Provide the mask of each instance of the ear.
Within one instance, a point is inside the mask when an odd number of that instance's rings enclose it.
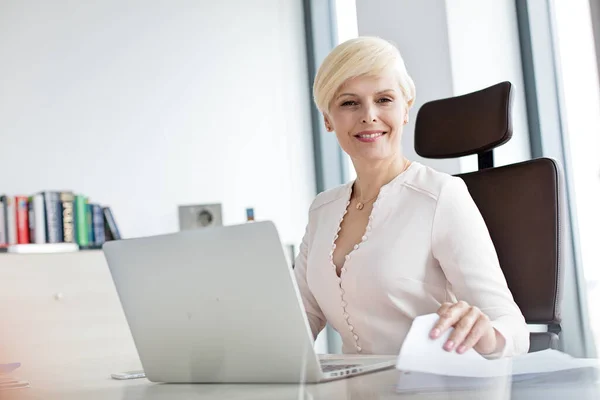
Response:
[[[324,114],[323,116],[324,118],[324,122],[326,129],[328,132],[332,132],[333,131],[333,127],[327,115]]]

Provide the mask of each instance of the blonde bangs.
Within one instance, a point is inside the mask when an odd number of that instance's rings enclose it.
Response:
[[[331,103],[339,89],[348,79],[363,76],[377,76],[391,69],[397,75],[400,88],[409,108],[414,104],[415,90],[414,84],[407,72],[401,56],[397,48],[387,41],[374,37],[359,37],[342,43],[332,50],[324,60],[317,73],[313,87],[314,101],[321,112],[328,113]]]

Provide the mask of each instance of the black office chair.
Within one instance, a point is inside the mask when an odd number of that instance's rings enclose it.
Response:
[[[478,154],[479,171],[457,175],[464,180],[487,225],[509,287],[528,324],[543,324],[548,326],[548,332],[530,334],[530,352],[551,348],[557,350],[559,343],[562,281],[560,228],[561,208],[561,176],[558,164],[552,159],[542,158],[500,167],[494,167],[493,149],[509,141],[512,135],[511,109],[512,99],[512,85],[506,81],[483,90],[456,97],[429,102],[421,107],[417,116],[415,130],[415,150],[422,157],[436,159],[457,157]]]

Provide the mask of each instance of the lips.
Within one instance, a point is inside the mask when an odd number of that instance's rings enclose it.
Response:
[[[388,132],[382,131],[365,131],[361,132],[357,133],[359,134],[354,135],[359,141],[364,142],[373,142],[385,135]]]

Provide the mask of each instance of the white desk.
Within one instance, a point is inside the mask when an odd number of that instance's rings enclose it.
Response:
[[[71,254],[25,256],[0,254],[0,362],[20,361],[24,364],[17,372],[18,376],[31,382],[32,388],[0,393],[0,400],[114,400],[241,399],[390,399],[394,398],[471,399],[507,399],[511,398],[534,399],[600,399],[600,390],[593,386],[564,386],[541,389],[517,389],[501,380],[492,388],[482,391],[423,394],[398,394],[395,389],[400,374],[394,369],[321,384],[299,385],[178,385],[153,384],[145,379],[125,381],[111,380],[111,373],[141,368],[139,360],[102,253],[97,251]]]
[[[298,385],[228,385],[218,384],[212,385],[200,384],[196,385],[182,384],[155,384],[143,379],[127,381],[118,381],[100,377],[94,380],[76,380],[56,382],[48,387],[39,386],[12,392],[9,397],[4,397],[4,393],[0,393],[0,398],[11,400],[138,400],[221,399],[291,400],[312,399],[342,400],[347,399],[448,399],[484,399],[489,400],[512,399],[560,399],[595,400],[600,398],[600,386],[567,385],[533,389],[521,388],[512,388],[510,384],[501,379],[494,386],[484,390],[410,394],[401,394],[396,392],[395,387],[400,374],[393,369],[320,384]]]

